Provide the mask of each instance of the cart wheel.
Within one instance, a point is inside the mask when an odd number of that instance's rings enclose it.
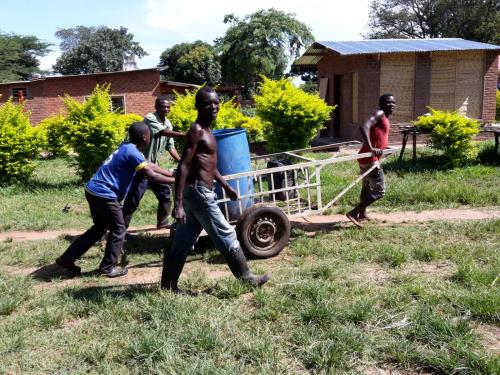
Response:
[[[291,226],[287,217],[283,211],[275,206],[263,205],[254,205],[245,211],[237,224],[236,229],[241,246],[244,251],[254,257],[259,258],[268,258],[276,255],[288,244],[291,230]]]

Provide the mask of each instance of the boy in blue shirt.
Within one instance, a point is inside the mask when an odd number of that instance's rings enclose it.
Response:
[[[85,190],[85,195],[88,202],[94,225],[72,243],[62,255],[55,262],[74,276],[79,275],[81,271],[80,267],[75,265],[75,261],[85,253],[92,246],[109,230],[104,256],[99,267],[100,273],[108,277],[116,277],[126,275],[128,271],[126,267],[117,266],[118,258],[121,252],[126,232],[126,227],[120,203],[124,198],[136,173],[142,174],[153,181],[160,184],[170,184],[174,183],[173,173],[163,169],[153,164],[148,164],[142,152],[147,148],[150,142],[150,132],[147,126],[141,122],[136,122],[129,127],[129,143],[124,143],[113,153],[108,157],[88,183]]]

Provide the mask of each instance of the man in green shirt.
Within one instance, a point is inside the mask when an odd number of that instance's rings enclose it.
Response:
[[[166,97],[161,96],[156,99],[155,104],[156,112],[147,114],[143,121],[148,127],[150,131],[151,141],[148,148],[145,150],[144,155],[148,162],[159,166],[159,160],[164,150],[167,150],[172,157],[177,161],[181,159],[175,147],[173,137],[183,137],[184,133],[177,132],[173,131],[173,126],[166,117],[170,110],[171,103]],[[171,201],[170,197],[171,193],[169,185],[163,184],[159,184],[148,179],[143,174],[137,174],[132,183],[125,199],[123,206],[123,213],[125,224],[128,228],[133,214],[136,210],[148,186],[153,192],[158,199],[157,220],[157,228],[165,227],[168,223],[168,216],[170,211]]]

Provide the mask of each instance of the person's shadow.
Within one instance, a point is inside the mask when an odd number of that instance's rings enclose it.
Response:
[[[39,281],[48,282],[64,279],[71,279],[76,277],[63,268],[54,263],[47,265],[41,267],[29,274],[32,278]],[[88,276],[98,275],[98,270],[94,270],[89,272],[83,272],[77,277]]]

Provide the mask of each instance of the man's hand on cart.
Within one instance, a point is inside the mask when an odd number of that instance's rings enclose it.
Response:
[[[374,156],[378,156],[382,155],[383,151],[382,149],[376,148],[371,148],[370,152],[373,152]]]
[[[238,199],[238,194],[231,186],[227,185],[227,187],[224,187],[227,197],[234,201]]]

